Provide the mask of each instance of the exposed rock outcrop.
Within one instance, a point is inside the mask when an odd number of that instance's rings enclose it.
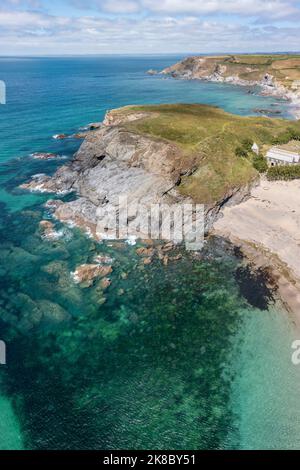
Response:
[[[295,81],[300,79],[300,58],[280,57],[275,55],[265,56],[230,56],[212,56],[210,57],[198,56],[189,57],[161,71],[161,74],[183,79],[192,79],[205,80],[215,82],[220,82],[243,86],[257,86],[261,87],[261,95],[272,95],[291,100],[295,116],[298,120],[300,116],[300,93],[299,88],[295,88]]]
[[[38,175],[30,182],[20,186],[25,189],[61,194],[76,192],[79,198],[70,202],[54,201],[47,205],[52,209],[56,218],[63,222],[83,228],[91,236],[98,239],[114,238],[115,222],[124,201],[128,210],[128,217],[122,224],[119,219],[119,234],[115,238],[127,238],[132,235],[141,238],[149,238],[148,219],[142,220],[137,228],[137,205],[140,212],[149,213],[152,205],[157,203],[169,205],[180,203],[193,203],[191,199],[182,195],[177,189],[182,176],[192,174],[195,163],[193,155],[184,154],[180,147],[168,141],[132,131],[124,125],[147,116],[147,112],[127,113],[120,110],[108,113],[102,126],[98,129],[88,134],[72,162],[59,168],[53,177]],[[206,231],[210,228],[218,213],[220,206],[240,190],[236,188],[221,201],[206,207]]]
[[[51,160],[59,157],[57,155],[53,153],[49,153],[37,152],[30,155],[33,159],[44,160]]]
[[[71,273],[75,283],[82,284],[88,287],[91,286],[96,278],[104,278],[108,275],[112,273],[112,266],[102,266],[98,264],[85,264],[76,268],[75,272]],[[103,284],[108,284],[105,280]]]

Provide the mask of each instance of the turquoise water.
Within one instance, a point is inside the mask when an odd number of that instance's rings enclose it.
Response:
[[[284,117],[290,117],[287,104],[274,99],[258,96],[257,92],[227,85],[179,81],[144,74],[147,69],[166,67],[181,57],[105,57],[81,59],[0,59],[0,78],[7,83],[7,105],[0,107],[0,242],[0,338],[7,342],[7,366],[0,367],[0,449],[109,449],[296,448],[300,446],[300,410],[298,396],[300,389],[300,369],[291,364],[291,341],[299,335],[288,315],[273,304],[271,293],[264,289],[262,280],[253,277],[233,248],[219,240],[210,240],[200,258],[183,252],[183,260],[164,266],[158,261],[145,267],[136,253],[136,247],[100,245],[86,238],[77,230],[65,229],[63,238],[52,242],[40,238],[39,221],[49,215],[43,205],[48,196],[27,194],[18,189],[18,185],[36,173],[51,173],[77,150],[79,142],[72,139],[56,142],[51,136],[60,133],[72,134],[87,123],[101,120],[106,110],[132,103],[199,102],[213,104],[242,115],[253,115],[256,108],[281,109]],[[112,285],[104,292],[99,282],[87,290],[73,283],[70,274],[80,264],[92,261],[96,253],[108,253],[113,259]],[[33,160],[29,155],[36,151],[52,151],[66,158],[52,162]],[[257,288],[258,298],[254,306],[247,301],[247,290]]]

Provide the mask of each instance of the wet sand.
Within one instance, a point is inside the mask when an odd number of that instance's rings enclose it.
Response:
[[[239,205],[223,208],[222,217],[214,224],[214,235],[225,237],[241,249],[243,253],[255,267],[268,269],[272,277],[276,282],[281,300],[290,311],[294,313],[296,322],[300,324],[300,181],[282,182],[270,182],[262,178],[260,183],[252,190],[250,198]]]

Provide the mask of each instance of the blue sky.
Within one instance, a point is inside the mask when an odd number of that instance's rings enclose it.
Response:
[[[0,0],[0,55],[35,55],[137,53],[198,53],[300,51],[300,0],[171,0]]]

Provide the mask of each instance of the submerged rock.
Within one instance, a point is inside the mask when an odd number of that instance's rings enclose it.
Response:
[[[178,255],[171,257],[169,257],[169,260],[172,261],[178,261],[182,259],[183,257],[183,255],[182,254],[178,254]]]
[[[151,69],[147,71],[147,74],[150,75],[157,75],[159,72],[157,70]]]
[[[102,277],[106,277],[107,275],[111,274],[113,270],[111,266],[102,266],[98,264],[84,264],[76,268],[75,272],[71,273],[71,275],[75,283],[79,284],[83,284],[87,287],[91,286],[96,278]]]
[[[35,159],[44,160],[49,160],[53,159],[58,158],[58,155],[53,153],[46,153],[40,152],[42,153],[37,152],[32,154],[31,153],[31,157]]]
[[[165,245],[161,247],[162,251],[165,253],[173,250],[174,248],[174,244],[171,242],[170,242]]]
[[[44,236],[48,237],[52,235],[54,231],[54,225],[51,221],[47,220],[42,220],[39,225],[41,230],[42,230]]]
[[[105,290],[110,286],[112,282],[109,278],[106,277],[104,278],[100,281],[100,285],[103,290]]]
[[[62,202],[64,201],[51,199],[46,202],[45,207],[46,208],[54,211],[55,210],[61,205],[64,203]]]
[[[63,237],[65,233],[64,229],[59,231],[55,230],[55,226],[54,223],[48,220],[42,220],[39,225],[42,233],[42,237],[48,240],[56,240]]]
[[[65,134],[58,134],[56,135],[55,136],[54,134],[53,139],[58,140],[62,140],[67,138],[68,136]]]
[[[165,255],[162,260],[165,267],[166,266],[167,266],[169,262],[169,257],[166,255]]]
[[[278,110],[270,109],[264,109],[257,108],[253,109],[253,112],[264,115],[277,115],[282,114],[282,111]]]
[[[105,255],[99,254],[94,259],[96,263],[101,264],[107,264],[111,265],[113,262],[114,261],[113,258],[110,257]]]
[[[155,250],[153,248],[149,248],[141,247],[136,250],[136,253],[140,256],[152,257],[155,253]]]
[[[72,138],[80,140],[85,139],[86,135],[86,133],[78,133],[73,135],[72,134]]]
[[[48,320],[55,322],[60,322],[68,320],[71,317],[69,313],[65,310],[58,304],[50,301],[48,300],[41,300],[37,302],[38,306],[43,315],[43,319]]]
[[[144,239],[140,241],[142,242],[140,243],[142,243],[148,247],[153,246],[155,244],[154,240],[150,239]]]

